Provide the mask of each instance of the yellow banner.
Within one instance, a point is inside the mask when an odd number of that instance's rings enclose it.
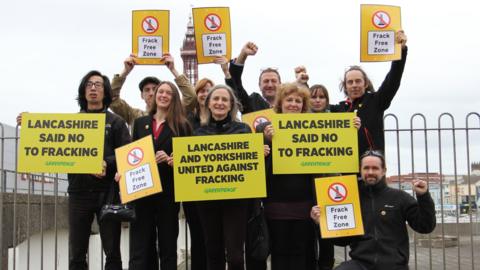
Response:
[[[215,56],[224,56],[228,59],[231,59],[231,29],[229,7],[210,7],[208,8],[194,8],[192,9],[194,24],[196,46],[197,58],[199,64],[212,63]]]
[[[235,134],[233,135],[222,135],[173,138],[174,174],[175,201],[196,201],[229,199],[252,198],[266,197],[266,190],[264,156],[263,134]]]
[[[82,113],[68,114],[56,114],[22,113],[22,125],[20,133],[20,142],[18,158],[18,171],[26,173],[44,172],[47,173],[85,173],[96,174],[102,172],[105,126],[105,114]]]
[[[273,174],[314,173],[333,173],[358,172],[358,146],[357,131],[352,124],[356,113],[303,113],[301,114],[274,114],[273,119],[274,135],[272,140],[273,168]]]
[[[157,193],[162,192],[161,182],[155,158],[152,136],[147,136],[122,147],[115,149],[117,168],[118,171],[121,175],[121,179],[119,182],[121,202],[126,203],[141,198]]]
[[[361,213],[357,180],[356,175],[339,176],[320,178],[315,179],[317,202],[320,209],[320,218],[319,222],[321,231],[322,238],[345,237],[343,236],[363,235],[364,231]]]
[[[401,29],[401,12],[400,7],[395,6],[377,5],[361,5],[361,57],[360,55],[361,62],[370,62],[391,61],[401,59],[401,44],[395,42],[395,32]]]
[[[132,53],[138,55],[137,64],[144,65],[155,65],[164,64],[164,61],[160,60],[164,52],[169,52],[169,10],[132,10]]]
[[[249,125],[253,133],[258,125],[267,122],[272,122],[272,117],[274,113],[273,109],[265,109],[267,110],[263,110],[250,113],[242,115],[242,121],[248,125]]]

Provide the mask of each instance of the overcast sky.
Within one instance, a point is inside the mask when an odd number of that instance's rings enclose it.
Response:
[[[321,83],[327,86],[331,95],[331,101],[335,103],[344,98],[337,88],[346,66],[359,63],[360,21],[360,4],[373,2],[347,0],[343,1],[275,1],[271,0],[253,1],[190,1],[178,0],[146,1],[92,0],[74,1],[52,0],[21,0],[17,1],[2,1],[0,18],[1,34],[0,50],[2,54],[0,69],[2,81],[0,88],[2,92],[0,122],[12,125],[17,114],[22,111],[37,112],[77,112],[78,108],[75,99],[79,82],[82,76],[91,69],[97,69],[111,77],[122,70],[124,58],[131,52],[131,9],[170,9],[170,50],[180,71],[182,66],[179,50],[185,33],[191,7],[222,6],[230,7],[232,30],[233,54],[237,55],[244,43],[251,40],[258,44],[259,50],[257,55],[248,59],[244,74],[244,81],[248,91],[258,91],[257,81],[260,68],[269,66],[278,67],[284,81],[293,80],[293,68],[301,64],[306,66],[311,78],[310,83]],[[437,118],[441,112],[451,112],[456,118],[456,126],[465,126],[465,114],[480,109],[479,86],[480,38],[478,34],[478,12],[480,4],[474,0],[445,1],[423,0],[385,1],[380,3],[401,6],[403,27],[408,37],[409,54],[401,87],[388,112],[396,114],[403,125],[409,125],[409,117],[416,112],[425,113],[430,126],[437,126]],[[128,78],[121,96],[136,107],[144,108],[137,86],[139,81],[147,75],[154,75],[163,80],[173,80],[165,66],[137,66]],[[377,88],[380,85],[391,63],[361,63]],[[222,75],[217,65],[200,65],[200,77],[208,77],[222,83]]]

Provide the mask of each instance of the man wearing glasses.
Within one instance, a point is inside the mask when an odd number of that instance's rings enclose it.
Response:
[[[412,189],[416,195],[416,199],[404,191],[388,187],[385,176],[386,169],[384,156],[378,151],[367,151],[360,158],[361,177],[363,181],[359,182],[359,189],[362,218],[365,232],[363,236],[340,238],[335,239],[335,243],[342,246],[350,245],[351,250],[349,254],[352,259],[339,265],[335,270],[397,269],[403,269],[408,270],[409,254],[409,238],[406,223],[416,232],[424,234],[432,233],[436,225],[435,209],[433,201],[428,191],[428,187],[426,181],[414,179],[412,183]],[[312,219],[318,223],[321,209],[317,206],[313,206],[311,213]]]
[[[112,101],[111,88],[108,78],[97,71],[91,71],[83,77],[79,87],[77,100],[82,113],[106,113],[104,145],[103,168],[102,173],[93,175],[89,174],[68,174],[69,212],[69,270],[84,270],[88,269],[86,257],[93,219],[95,214],[98,220],[101,207],[105,204],[108,193],[116,183],[114,181],[114,175],[116,171],[115,154],[114,149],[130,142],[131,140],[125,121],[116,115],[106,110]],[[106,255],[105,270],[121,270],[122,266],[120,250],[121,223],[112,221],[101,221],[99,227],[103,249]],[[114,186],[114,190],[118,193],[118,187]]]

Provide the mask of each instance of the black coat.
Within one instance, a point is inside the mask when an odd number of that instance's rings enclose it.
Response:
[[[359,261],[370,269],[387,269],[391,270],[404,269],[408,269],[409,255],[409,239],[406,221],[412,229],[419,233],[427,234],[433,231],[436,225],[436,220],[434,203],[429,193],[417,197],[417,200],[406,192],[398,189],[387,187],[385,179],[374,186],[368,186],[359,181],[359,188],[362,217],[365,233],[363,236],[354,238],[346,238],[344,244],[350,244],[351,249],[350,253],[350,257],[355,260]]]
[[[106,176],[100,179],[90,174],[68,174],[68,179],[69,183],[68,190],[69,193],[86,191],[91,192],[100,192],[109,190],[114,180],[114,176],[117,169],[115,157],[115,149],[131,142],[131,138],[125,121],[118,116],[108,111],[100,111],[105,112],[106,116],[103,160],[105,160],[107,164]]]
[[[236,96],[239,100],[242,106],[241,112],[244,114],[258,111],[271,108],[270,104],[259,94],[254,92],[249,96],[244,88],[241,77],[243,72],[243,65],[239,65],[231,61],[229,71],[232,77],[232,80],[235,86],[234,90]]]
[[[353,104],[349,101],[343,101],[336,105],[331,105],[330,108],[332,112],[352,112],[356,111],[361,120],[361,127],[358,132],[359,148],[360,155],[370,149],[374,149],[384,151],[385,146],[384,139],[384,125],[383,121],[384,113],[389,107],[393,99],[399,88],[408,52],[407,47],[402,50],[402,59],[397,61],[393,61],[389,72],[381,85],[375,93],[367,92],[361,97],[353,101]]]

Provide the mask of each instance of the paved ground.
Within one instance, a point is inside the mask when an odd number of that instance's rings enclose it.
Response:
[[[472,246],[470,237],[460,237],[460,245],[453,247],[447,247],[444,252],[442,248],[426,248],[417,246],[416,252],[413,243],[411,243],[410,250],[410,269],[413,270],[452,270],[456,269],[461,270],[480,270],[480,236],[474,236],[473,241],[473,258],[474,262],[472,262]],[[336,247],[336,261],[340,262],[344,260],[344,248]],[[415,260],[415,254],[417,254],[417,260]]]

